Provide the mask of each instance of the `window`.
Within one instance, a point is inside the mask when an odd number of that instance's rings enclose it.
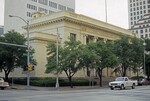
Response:
[[[33,10],[37,10],[37,6],[31,5],[32,4],[27,4],[27,8]]]
[[[67,7],[67,10],[73,12],[74,12],[74,9]]]
[[[147,32],[147,29],[145,29],[145,32]]]
[[[72,33],[70,33],[70,36],[71,40],[76,40],[76,34]]]
[[[143,30],[140,30],[140,33],[143,33]]]
[[[48,5],[48,0],[38,0],[38,3],[45,5]]]
[[[60,5],[59,3],[58,9],[61,10],[66,10],[66,6]]]
[[[136,15],[136,12],[134,12],[134,15]]]
[[[31,12],[27,12],[27,16],[29,17],[33,17],[32,16]]]
[[[49,9],[49,14],[56,13],[54,11],[50,10]]]
[[[134,17],[134,20],[136,20],[136,17]]]
[[[148,34],[145,34],[146,39],[148,36]]]
[[[133,0],[130,0],[130,4],[132,1]]]
[[[57,8],[57,3],[56,3],[49,1],[49,6],[55,8]]]
[[[46,13],[48,13],[48,10],[44,8],[38,7],[38,11]]]
[[[143,35],[141,35],[141,38],[143,38]]]
[[[36,0],[30,0],[36,2],[38,1]]]
[[[94,38],[94,36],[88,35],[86,38],[86,43],[88,43],[93,42]]]

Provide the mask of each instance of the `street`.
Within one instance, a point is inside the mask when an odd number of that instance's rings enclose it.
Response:
[[[53,91],[47,90],[14,90],[12,89],[0,90],[0,101],[149,101],[150,99],[150,86],[139,86],[135,88],[137,89],[130,89],[130,88],[126,90],[121,90],[117,89],[115,90],[111,90],[108,88],[89,89],[83,90],[59,90],[61,91],[57,90]]]

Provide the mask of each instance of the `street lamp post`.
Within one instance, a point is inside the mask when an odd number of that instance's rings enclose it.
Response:
[[[56,84],[56,88],[60,87],[59,86],[59,82],[58,69],[58,41],[59,37],[58,32],[58,27],[57,30],[57,39],[55,40],[57,40],[56,53],[56,65],[57,71]]]
[[[9,17],[15,17],[20,19],[26,23],[27,27],[26,32],[27,30],[27,65],[28,67],[30,63],[30,59],[29,55],[30,57],[29,48],[29,21],[24,19],[21,17],[13,15],[9,15]],[[30,72],[28,70],[27,75],[27,86],[29,89],[30,85]]]
[[[146,75],[146,71],[145,68],[146,70],[145,65],[145,47],[146,45],[145,40],[144,38],[144,43],[143,44],[144,48],[143,57],[143,71],[144,75]]]
[[[107,22],[107,0],[105,0],[105,11],[106,17],[105,15],[106,19],[106,24]]]

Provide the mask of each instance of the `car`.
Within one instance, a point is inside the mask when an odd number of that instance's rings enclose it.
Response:
[[[128,79],[128,77],[118,77],[114,80],[116,81],[109,82],[109,86],[111,90],[114,90],[114,88],[120,88],[122,90],[126,88],[127,87],[131,87],[133,90],[137,84],[137,81],[133,81]]]
[[[9,83],[4,81],[4,79],[2,78],[0,78],[0,86],[1,90],[3,90],[7,87],[9,87]]]
[[[138,83],[139,86],[145,85],[149,85],[150,83],[146,78],[139,78]]]

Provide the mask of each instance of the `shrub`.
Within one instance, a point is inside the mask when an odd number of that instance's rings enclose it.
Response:
[[[39,77],[32,77],[34,78],[30,78],[30,85],[34,86],[47,87],[55,87],[56,82],[56,78],[44,77],[45,78]],[[72,82],[73,86],[88,86],[89,84],[89,80],[82,78],[76,78],[72,79]],[[14,82],[15,84],[19,84],[26,85],[27,83],[27,79],[25,78],[14,78]],[[59,78],[59,85],[63,87],[64,86],[70,86],[68,79],[64,78]],[[96,82],[94,82],[94,85],[96,85]]]

